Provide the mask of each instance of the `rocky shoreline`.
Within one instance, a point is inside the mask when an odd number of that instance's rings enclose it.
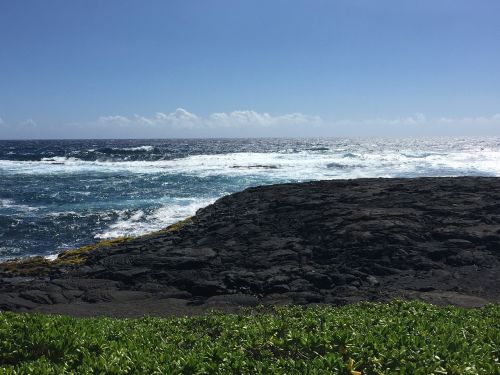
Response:
[[[428,302],[472,307],[500,301],[500,177],[460,177],[454,178],[378,179],[340,180],[255,187],[223,198],[203,209],[190,219],[159,232],[138,238],[110,241],[64,253],[53,263],[39,258],[0,264],[0,310],[31,311],[86,316],[98,315],[123,316],[196,314],[212,309],[231,311],[259,304],[343,304],[360,301],[378,301],[396,298],[420,299]]]

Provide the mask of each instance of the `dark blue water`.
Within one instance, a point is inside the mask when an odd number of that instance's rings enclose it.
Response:
[[[338,178],[473,175],[500,175],[500,140],[496,138],[474,139],[457,139],[393,140],[313,139],[307,140],[279,139],[197,140],[92,140],[70,141],[0,141],[0,259],[36,255],[50,255],[104,238],[137,235],[160,229],[176,221],[191,215],[198,209],[225,195],[252,186],[275,183]]]

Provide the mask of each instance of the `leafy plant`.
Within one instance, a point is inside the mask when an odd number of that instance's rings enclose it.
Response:
[[[320,374],[500,374],[500,305],[489,305],[480,309],[464,309],[453,307],[438,307],[418,302],[395,301],[390,303],[365,303],[339,307],[313,307],[305,308],[296,306],[252,309],[236,314],[211,313],[196,317],[161,318],[147,317],[139,319],[87,318],[33,314],[0,313],[0,374],[53,374],[76,373],[135,374],[213,374],[217,373]]]

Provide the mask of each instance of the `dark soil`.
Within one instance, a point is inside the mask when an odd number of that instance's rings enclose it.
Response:
[[[81,254],[81,264],[51,263],[40,260],[0,264],[0,309],[18,311],[35,311],[76,315],[101,315],[122,316],[195,314],[211,309],[233,311],[241,307],[259,304],[344,304],[359,301],[387,300],[397,297],[470,307],[500,301],[500,178],[462,177],[456,178],[382,179],[341,180],[256,187],[228,196],[201,210],[189,222],[155,234],[97,248]]]

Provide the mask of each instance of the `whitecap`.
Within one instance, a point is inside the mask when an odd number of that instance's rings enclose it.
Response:
[[[50,255],[46,255],[42,258],[44,258],[50,261],[56,260],[58,258],[58,254],[48,254]]]
[[[113,148],[113,150],[122,151],[150,151],[154,150],[154,146],[150,145],[142,145],[144,146],[131,147],[117,148]]]
[[[17,211],[26,212],[36,211],[43,207],[36,207],[23,204],[16,204],[14,200],[10,199],[0,199],[0,209],[8,209]]]
[[[147,215],[143,210],[138,210],[130,216],[125,218],[123,212],[118,220],[112,224],[104,231],[95,235],[94,238],[99,239],[106,239],[127,236],[125,237],[137,236],[160,230],[174,223],[194,215],[198,209],[202,208],[214,202],[216,198],[206,198],[204,199],[180,199],[174,200],[179,203],[170,203],[158,208]]]
[[[0,160],[0,173],[9,174],[48,174],[115,173],[184,175],[200,177],[221,176],[239,177],[248,176],[270,180],[282,181],[286,180],[293,181],[338,178],[379,177],[386,175],[393,177],[415,173],[419,175],[439,175],[440,171],[447,176],[451,170],[455,174],[483,174],[500,176],[500,151],[471,147],[462,150],[448,151],[434,150],[429,146],[416,150],[374,149],[366,151],[339,149],[321,153],[308,151],[288,152],[279,151],[266,153],[245,152],[203,155],[195,155],[168,160],[112,161],[86,161],[71,157],[61,157],[45,158],[41,161],[20,161]],[[345,169],[329,168],[329,165],[346,165]]]
[[[10,199],[0,199],[0,207],[11,207],[14,203],[14,201]]]

